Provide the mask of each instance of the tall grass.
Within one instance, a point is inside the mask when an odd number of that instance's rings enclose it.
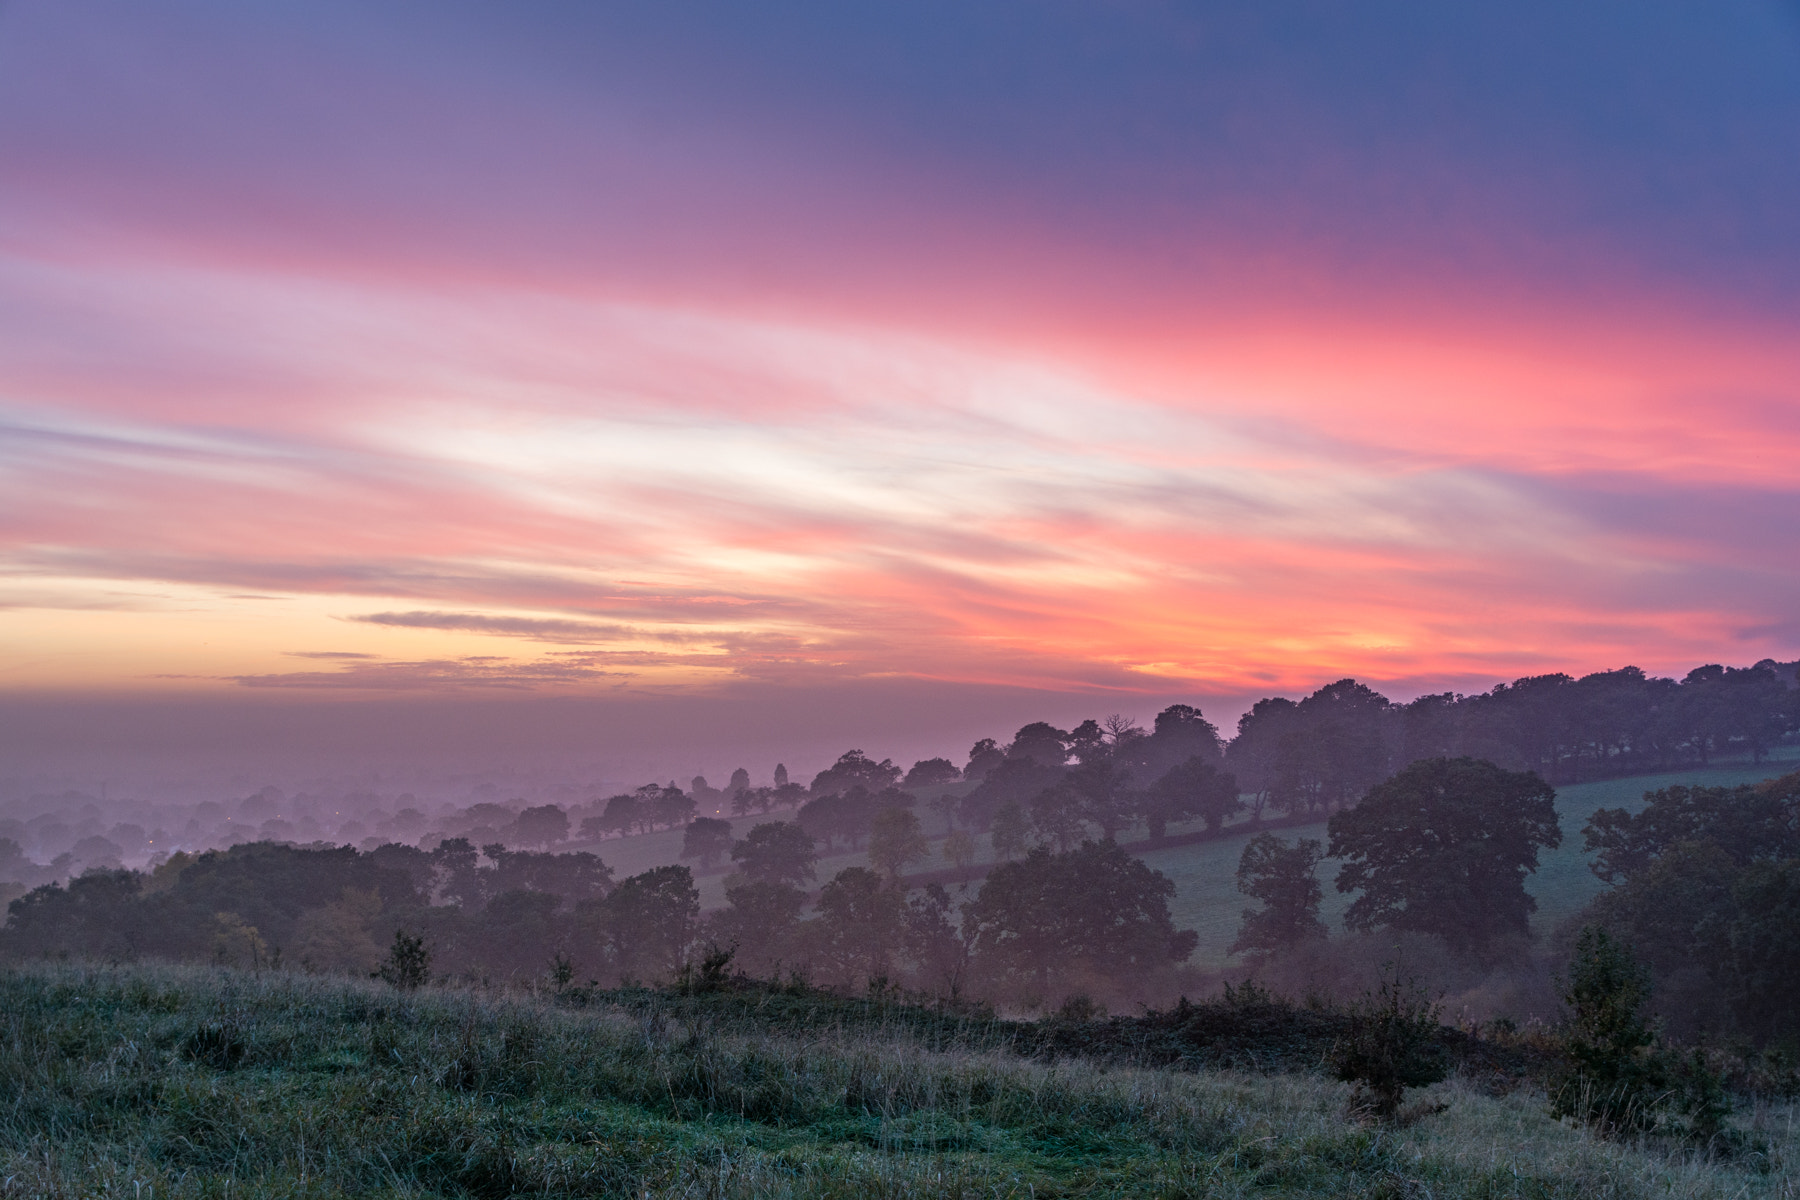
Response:
[[[582,1010],[539,998],[429,989],[402,993],[371,983],[197,968],[39,966],[0,974],[0,1196],[262,1197],[585,1196],[779,1197],[998,1196],[1332,1196],[1505,1197],[1794,1196],[1800,1149],[1790,1106],[1752,1113],[1772,1147],[1764,1160],[1717,1163],[1603,1143],[1546,1117],[1542,1095],[1487,1096],[1455,1080],[1425,1096],[1448,1107],[1400,1129],[1368,1129],[1347,1120],[1345,1086],[1315,1076],[1172,1072],[1024,1059],[968,1041],[958,1049],[907,1017],[855,1026],[760,1027],[742,1011],[647,991]]]

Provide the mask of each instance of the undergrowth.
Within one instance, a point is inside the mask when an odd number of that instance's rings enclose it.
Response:
[[[1457,1079],[1430,1089],[1426,1114],[1398,1128],[1368,1127],[1347,1118],[1348,1088],[1318,1074],[1156,1069],[1083,1053],[1074,1026],[1043,1025],[1025,1047],[1017,1025],[981,1016],[777,992],[589,993],[580,1002],[201,968],[39,966],[0,973],[0,1196],[262,1197],[595,1196],[789,1197],[1166,1196],[1610,1197],[1794,1195],[1792,1109],[1772,1106],[1751,1114],[1770,1150],[1759,1163],[1645,1152],[1548,1119],[1542,1094],[1495,1095]],[[1169,1029],[1216,1019],[1196,1006],[1164,1016]]]

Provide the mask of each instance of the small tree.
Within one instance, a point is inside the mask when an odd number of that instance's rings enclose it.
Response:
[[[906,866],[927,856],[929,850],[917,817],[911,810],[903,807],[891,807],[875,815],[871,828],[868,853],[871,864],[882,870],[892,879],[897,879]]]
[[[1000,807],[994,814],[990,832],[990,838],[996,859],[1009,862],[1025,848],[1029,829],[1028,821],[1020,807],[1015,803],[1008,803]]]
[[[1030,802],[1030,823],[1032,829],[1044,843],[1053,844],[1059,852],[1066,852],[1082,841],[1085,830],[1085,805],[1082,796],[1071,783],[1066,781],[1040,791]]]
[[[378,978],[400,990],[412,990],[429,983],[432,954],[422,934],[410,935],[403,929],[397,929],[386,961],[373,973],[373,977]]]
[[[1439,1010],[1423,990],[1396,970],[1383,972],[1376,994],[1368,994],[1348,1008],[1348,1027],[1330,1051],[1329,1064],[1338,1079],[1356,1084],[1353,1106],[1377,1120],[1390,1123],[1397,1116],[1406,1087],[1423,1087],[1443,1080],[1448,1072],[1447,1056],[1439,1039]]]
[[[1241,929],[1229,953],[1271,954],[1327,934],[1318,914],[1323,893],[1315,873],[1324,853],[1318,840],[1300,839],[1292,845],[1267,832],[1252,839],[1245,847],[1236,874],[1238,890],[1263,904],[1261,911],[1244,909]]]
[[[1589,926],[1581,931],[1561,996],[1570,1011],[1563,1026],[1561,1042],[1565,1063],[1551,1089],[1551,1115],[1574,1117],[1609,1135],[1640,1131],[1651,1125],[1656,1101],[1665,1086],[1664,1072],[1655,1050],[1656,1036],[1644,1011],[1650,996],[1649,975],[1627,945],[1610,937],[1604,930]]]

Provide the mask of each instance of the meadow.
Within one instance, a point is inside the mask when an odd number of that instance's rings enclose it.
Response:
[[[255,1197],[616,1196],[749,1197],[1353,1196],[1382,1197],[1789,1197],[1797,1191],[1800,1142],[1792,1103],[1760,1103],[1737,1116],[1766,1149],[1723,1163],[1694,1153],[1605,1142],[1546,1116],[1543,1095],[1523,1086],[1497,1095],[1468,1078],[1425,1090],[1402,1126],[1374,1128],[1347,1117],[1348,1088],[1316,1075],[1149,1069],[1078,1056],[1023,1056],[996,1045],[988,1024],[875,1001],[839,1001],[799,1022],[782,1019],[784,997],[637,990],[570,997],[427,989],[402,993],[372,982],[194,967],[37,965],[0,974],[0,1197]]]

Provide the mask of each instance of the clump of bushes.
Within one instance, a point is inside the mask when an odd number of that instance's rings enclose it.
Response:
[[[1740,1135],[1725,1128],[1730,1103],[1720,1075],[1697,1047],[1684,1056],[1664,1045],[1646,1010],[1652,993],[1648,972],[1627,945],[1597,927],[1586,927],[1580,933],[1561,997],[1569,1010],[1558,1039],[1561,1061],[1550,1083],[1551,1115],[1582,1122],[1603,1135],[1615,1138],[1653,1133],[1668,1135],[1729,1153],[1749,1148]]]
[[[1352,1108],[1386,1124],[1398,1118],[1405,1090],[1440,1082],[1448,1075],[1448,1056],[1440,1038],[1442,1027],[1438,1008],[1421,986],[1397,971],[1382,974],[1376,991],[1351,1004],[1346,1011],[1347,1027],[1329,1053],[1328,1064],[1337,1079],[1356,1085]]]

